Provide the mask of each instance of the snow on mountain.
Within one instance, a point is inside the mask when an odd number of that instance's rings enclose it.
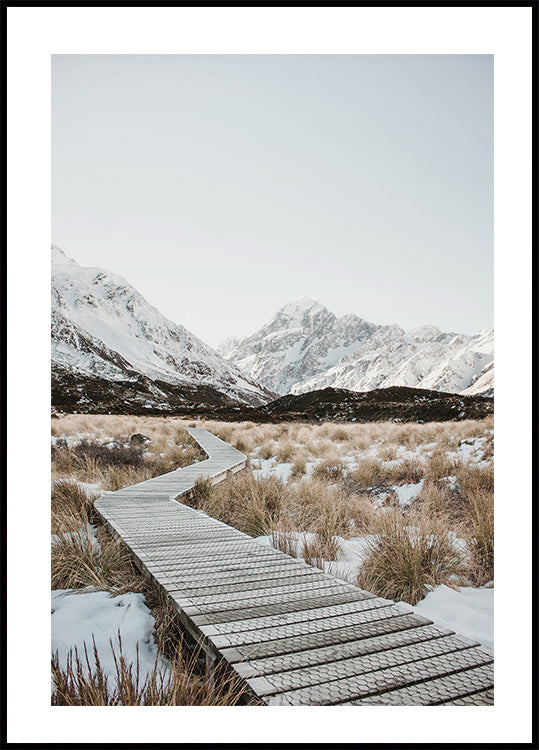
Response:
[[[494,362],[490,361],[472,381],[469,387],[461,392],[466,395],[479,395],[494,396]]]
[[[227,359],[231,360],[245,373],[268,388],[281,394],[289,393],[295,384],[315,377],[332,367],[346,355],[354,351],[371,336],[378,327],[354,315],[346,315],[339,319],[318,301],[308,296],[281,307],[270,321],[254,334],[242,340],[227,340],[218,347],[218,352]]]
[[[117,382],[130,381],[139,377],[178,386],[207,386],[235,400],[253,404],[266,403],[273,395],[239,371],[233,363],[225,361],[214,351],[182,326],[168,320],[122,277],[103,269],[82,267],[66,256],[61,249],[52,245],[51,327],[53,364],[73,372]]]
[[[435,326],[427,325],[406,332],[399,325],[379,326],[367,322],[355,315],[348,315],[338,318],[315,299],[303,298],[280,309],[268,324],[247,338],[220,346],[218,350],[251,377],[277,392],[298,394],[330,387],[361,391],[393,386],[404,386],[456,393],[491,394],[493,364],[493,329],[485,329],[474,336],[442,331]]]

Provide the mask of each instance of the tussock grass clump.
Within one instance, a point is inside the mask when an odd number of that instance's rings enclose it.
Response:
[[[234,447],[239,451],[245,454],[248,450],[248,445],[246,441],[240,438],[234,441],[233,446]]]
[[[330,482],[334,482],[341,479],[346,475],[347,469],[346,465],[340,460],[336,458],[329,458],[317,464],[313,471],[312,477]]]
[[[58,532],[52,540],[51,557],[51,589],[75,589],[90,586],[100,590],[106,590],[112,593],[120,593],[124,591],[136,591],[140,586],[140,582],[137,578],[138,574],[127,549],[121,541],[116,540],[100,527],[96,538],[94,528],[88,523],[74,531],[69,526],[64,529],[57,523]]]
[[[199,508],[203,509],[211,503],[211,499],[214,491],[214,486],[210,478],[205,478],[201,477],[196,480],[193,488],[187,497],[182,499],[181,500],[192,507],[197,509]]]
[[[347,538],[359,528],[364,529],[368,527],[374,508],[370,501],[356,495],[348,495],[339,487],[330,486],[326,480],[311,478],[287,486],[281,506],[281,518],[292,529],[314,533],[325,539],[338,536]]]
[[[377,512],[372,501],[372,497],[366,493],[361,494],[353,494],[349,497],[347,505],[347,511],[350,521],[350,535],[361,535],[370,533],[376,524]]]
[[[350,473],[350,478],[360,486],[367,488],[375,486],[381,482],[383,478],[383,474],[382,469],[381,462],[382,461],[370,458],[366,458],[358,462],[358,467]]]
[[[111,491],[116,491],[123,488],[146,480],[155,475],[149,467],[143,466],[139,468],[131,466],[111,466],[108,470],[100,475],[104,478],[99,482]]]
[[[458,463],[449,457],[444,450],[435,450],[427,461],[425,472],[426,477],[436,480],[442,477],[453,475]]]
[[[218,437],[225,442],[229,443],[233,440],[234,432],[235,432],[234,428],[235,426],[231,424],[221,423],[213,423],[212,429],[211,431]]]
[[[419,497],[414,507],[415,511],[420,512],[427,517],[441,519],[454,528],[458,527],[461,523],[466,513],[465,502],[459,490],[452,490],[447,484],[440,480],[427,478],[422,487]]]
[[[291,478],[298,478],[304,476],[306,472],[306,463],[305,459],[299,458],[293,462],[291,473]]]
[[[345,427],[338,426],[334,426],[332,431],[330,433],[329,437],[333,440],[339,442],[345,442],[350,440],[350,435],[349,430]]]
[[[286,440],[281,443],[278,446],[275,454],[278,461],[284,463],[290,462],[294,454],[294,447],[289,440]]]
[[[324,569],[323,561],[333,561],[337,560],[339,549],[339,545],[337,541],[333,536],[317,534],[312,542],[304,542],[302,553],[304,559],[308,564]]]
[[[470,556],[470,576],[475,585],[482,585],[494,579],[494,498],[492,493],[474,491],[467,494],[467,503],[469,512],[470,528],[466,538],[467,546]]]
[[[296,540],[293,534],[288,530],[282,528],[272,529],[271,534],[271,542],[273,547],[288,555],[295,557],[297,556],[296,551]]]
[[[77,482],[66,480],[61,480],[53,482],[51,493],[51,507],[52,533],[55,534],[65,530],[74,531],[91,520],[93,516],[93,502],[97,495],[88,491]]]
[[[388,511],[379,518],[379,528],[370,544],[370,552],[361,569],[357,581],[359,587],[386,598],[405,601],[413,605],[426,595],[426,587],[450,583],[452,577],[461,575],[464,571],[464,561],[460,552],[455,549],[449,529],[438,520],[432,520],[416,515],[404,519],[399,511]]]
[[[413,483],[419,482],[425,476],[425,469],[420,461],[407,458],[389,467],[383,467],[383,475],[386,482],[390,484]]]
[[[239,679],[228,673],[224,679],[208,680],[197,671],[198,654],[186,658],[184,648],[177,648],[176,657],[168,673],[156,663],[142,682],[138,650],[135,664],[128,662],[123,652],[120,635],[117,652],[111,641],[110,646],[113,654],[115,669],[114,679],[110,680],[101,663],[95,641],[93,643],[93,660],[90,657],[85,643],[83,656],[76,648],[68,653],[65,667],[60,666],[57,654],[53,655],[51,666],[53,682],[52,705],[75,706],[181,706],[187,705],[210,706],[248,704],[252,700],[247,694]]]
[[[204,510],[210,515],[252,536],[259,536],[269,533],[276,523],[280,515],[282,502],[285,491],[285,484],[274,477],[257,480],[250,472],[244,471],[236,474],[226,481],[219,484],[215,491],[205,498],[199,497],[199,507]]]
[[[483,492],[489,494],[494,493],[494,467],[492,463],[485,466],[480,466],[470,463],[464,463],[457,466],[454,472],[465,496],[478,492]]]
[[[378,454],[382,461],[395,461],[398,457],[398,444],[393,443],[383,445],[379,450]]]
[[[275,455],[275,449],[273,443],[265,442],[260,448],[258,455],[261,459],[265,460],[269,460],[271,458]]]
[[[334,448],[333,444],[329,440],[325,439],[322,439],[317,441],[312,441],[308,446],[309,449],[312,455],[318,458],[324,458],[329,456],[333,452]]]

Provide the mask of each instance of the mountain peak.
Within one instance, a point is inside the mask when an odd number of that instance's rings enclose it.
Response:
[[[61,249],[52,245],[52,357],[55,365],[87,378],[99,377],[114,383],[151,382],[151,389],[161,389],[160,400],[166,400],[166,388],[204,388],[225,398],[254,404],[266,401],[274,395],[243,374],[230,362],[224,360],[184,327],[169,320],[150,304],[124,278],[97,267],[83,267],[67,257]]]
[[[319,299],[306,295],[305,296],[287,303],[278,310],[277,314],[287,314],[285,315],[301,314],[313,310],[326,309]]]

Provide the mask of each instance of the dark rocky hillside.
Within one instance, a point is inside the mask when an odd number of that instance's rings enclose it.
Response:
[[[478,396],[466,396],[430,390],[394,386],[360,393],[343,389],[328,388],[297,395],[286,395],[256,410],[259,414],[289,419],[299,419],[366,422],[375,421],[456,421],[464,419],[478,419],[493,413],[493,398]]]
[[[99,377],[74,376],[72,372],[56,365],[53,369],[52,392],[52,406],[54,411],[87,413],[154,414],[196,416],[235,421],[275,422],[288,421],[315,422],[326,421],[347,422],[395,421],[399,422],[457,421],[467,419],[480,419],[493,413],[493,398],[481,396],[466,396],[435,391],[402,387],[393,387],[360,393],[343,389],[328,388],[303,394],[283,396],[262,407],[250,407],[235,401],[211,387],[180,387],[138,376],[131,381],[114,383]]]

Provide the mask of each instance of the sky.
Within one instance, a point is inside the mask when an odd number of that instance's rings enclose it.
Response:
[[[487,55],[52,55],[52,241],[82,265],[103,267],[124,276],[151,304],[212,346],[231,335],[247,336],[268,321],[280,306],[305,295],[316,297],[338,316],[351,312],[378,324],[397,323],[406,329],[426,324],[470,334],[493,324],[493,56]]]

